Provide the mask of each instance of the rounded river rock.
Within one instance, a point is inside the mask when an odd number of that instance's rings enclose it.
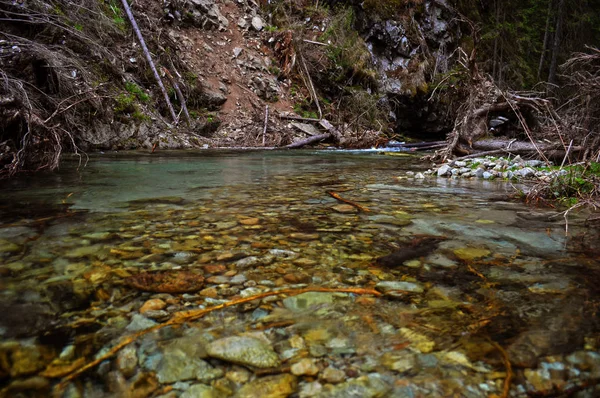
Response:
[[[278,367],[280,363],[278,355],[274,352],[272,347],[267,343],[263,341],[252,337],[242,336],[233,336],[220,339],[213,342],[207,347],[208,356],[241,365],[245,365],[262,368]]]

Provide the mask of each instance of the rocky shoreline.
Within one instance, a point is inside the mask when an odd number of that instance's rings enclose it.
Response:
[[[462,178],[472,178],[488,180],[500,179],[507,180],[534,180],[546,182],[550,182],[554,178],[568,174],[565,169],[560,169],[555,167],[551,161],[549,164],[539,160],[525,160],[518,156],[513,158],[495,157],[487,156],[461,160],[452,160],[423,172],[416,173],[412,171],[405,172],[407,176],[417,179],[422,179],[428,176],[444,177],[453,179]]]

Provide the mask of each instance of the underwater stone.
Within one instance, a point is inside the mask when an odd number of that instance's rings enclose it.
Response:
[[[281,375],[269,376],[257,379],[243,386],[234,396],[236,398],[284,398],[294,393],[297,386],[297,377],[290,374],[283,374]]]
[[[248,366],[252,366],[260,368],[266,368],[279,366],[280,362],[278,356],[270,345],[263,341],[252,337],[242,336],[233,336],[220,339],[210,343],[207,348],[207,352],[211,357],[238,364]]]

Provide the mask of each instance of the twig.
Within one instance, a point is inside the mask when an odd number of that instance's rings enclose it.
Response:
[[[279,118],[283,119],[294,120],[303,121],[316,122],[316,123],[320,122],[320,119],[312,118],[308,118],[290,115],[281,115],[280,113]]]
[[[168,69],[163,67],[163,71],[171,83],[178,97],[179,101],[181,105],[181,109],[186,117],[186,121],[189,128],[191,121],[190,116],[187,107],[186,103],[185,98],[177,82]]]
[[[265,144],[265,140],[268,122],[269,108],[269,107],[267,104],[265,107],[265,112],[264,125],[262,137],[262,145],[264,148]]]
[[[343,198],[338,194],[332,191],[331,191],[326,192],[331,196],[337,200],[355,207],[359,210],[365,212],[370,212],[370,209],[367,208],[349,200]]]
[[[372,289],[350,288],[331,288],[310,287],[302,289],[285,289],[257,294],[249,297],[234,300],[205,309],[199,309],[187,311],[183,311],[176,313],[166,322],[138,332],[124,338],[107,352],[63,377],[60,383],[55,387],[57,391],[62,391],[66,387],[67,383],[88,370],[93,368],[116,354],[123,348],[143,336],[168,326],[181,325],[187,322],[193,321],[201,318],[207,314],[214,311],[249,302],[267,297],[286,294],[291,296],[309,292],[333,292],[380,296],[381,293]]]
[[[328,46],[329,44],[316,41],[308,40],[309,39],[305,39],[302,41],[308,43],[312,44],[324,46]]]
[[[305,57],[301,57],[301,61],[307,81],[307,86],[311,95],[312,98],[318,110],[319,115],[319,119],[322,119],[323,117],[322,111],[319,102],[318,97],[311,78],[307,67],[304,58]]]
[[[508,398],[510,391],[511,382],[514,375],[512,369],[511,363],[510,362],[509,357],[505,349],[496,342],[490,340],[491,344],[499,351],[502,357],[506,370],[506,377],[504,381],[503,390],[501,398]]]
[[[573,141],[574,140],[571,140],[567,150],[560,167],[561,169],[563,168],[566,161],[569,155],[569,153],[572,147]]]

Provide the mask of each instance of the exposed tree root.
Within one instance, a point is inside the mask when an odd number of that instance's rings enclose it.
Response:
[[[379,296],[382,294],[376,290],[357,288],[331,288],[310,287],[302,289],[284,289],[276,291],[262,293],[248,297],[234,300],[205,309],[176,312],[168,321],[125,337],[107,352],[88,363],[76,369],[67,375],[63,377],[62,381],[55,387],[55,392],[61,393],[66,387],[68,382],[76,378],[83,373],[95,367],[104,361],[111,358],[119,352],[123,348],[139,339],[140,337],[169,326],[176,326],[199,319],[209,313],[226,308],[260,299],[267,297],[281,295],[288,295],[292,296],[308,292],[326,292],[349,293],[363,295],[370,295]]]

